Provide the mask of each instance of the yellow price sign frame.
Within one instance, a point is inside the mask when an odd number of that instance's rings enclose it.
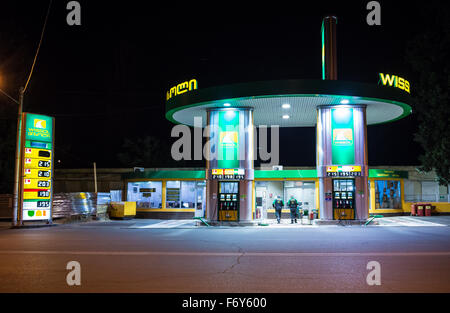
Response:
[[[51,160],[43,159],[44,160],[32,158],[24,158],[24,167],[25,169],[29,168],[33,169],[51,169],[52,165],[52,164]]]
[[[32,178],[34,179],[28,178],[24,178],[24,189],[51,189],[51,178]]]
[[[52,158],[52,152],[51,150],[35,148],[27,148],[27,146],[24,150],[24,157],[26,158],[30,158],[44,160],[51,160]],[[48,153],[48,156],[44,156],[47,155]]]
[[[40,169],[26,168],[24,171],[23,176],[24,174],[24,178],[33,179],[51,179],[52,177],[52,172],[50,169],[46,169],[44,168]],[[39,176],[39,172],[44,172],[43,176]],[[46,175],[45,173],[48,173],[48,176],[44,176]]]
[[[37,199],[40,200],[47,200],[51,198],[51,189],[24,189],[23,192],[23,200]],[[47,196],[42,196],[43,193],[47,194],[45,195]]]

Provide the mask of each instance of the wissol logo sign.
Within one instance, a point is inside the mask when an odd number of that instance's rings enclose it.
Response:
[[[38,119],[34,119],[34,127],[44,129],[46,128],[46,121],[44,120]]]
[[[409,93],[410,93],[410,83],[405,79],[395,75],[383,74],[385,73],[379,73],[379,84],[381,81],[381,84],[396,87],[400,89],[404,90]]]
[[[166,92],[166,100],[168,100],[172,97],[192,90],[197,89],[197,81],[194,79],[190,79],[192,80],[181,83],[176,86],[172,87],[169,91]]]

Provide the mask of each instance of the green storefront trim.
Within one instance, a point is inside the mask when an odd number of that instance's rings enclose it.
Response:
[[[175,171],[151,171],[139,172],[123,174],[123,178],[126,179],[171,179],[205,179],[205,170],[182,170],[178,171],[174,170]]]
[[[205,170],[175,170],[171,171],[149,171],[123,174],[123,179],[195,179],[204,180],[206,179]],[[254,175],[254,179],[290,179],[313,178],[317,178],[317,170],[313,169],[308,170],[281,170],[277,171],[271,170],[255,170]],[[406,171],[391,170],[385,169],[369,169],[369,178],[399,178],[408,179],[408,172]]]
[[[151,171],[139,172],[123,174],[123,179],[205,179],[205,170],[181,170],[179,171]],[[258,179],[288,178],[317,178],[317,172],[314,168],[313,170],[282,170],[278,171],[268,170],[255,170],[255,178]]]
[[[317,170],[281,170],[277,171],[269,170],[255,170],[255,174],[254,175],[255,179],[272,179],[276,178],[278,179],[283,178],[287,179],[294,178],[317,178]]]

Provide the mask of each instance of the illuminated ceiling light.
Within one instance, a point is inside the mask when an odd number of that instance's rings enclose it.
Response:
[[[347,120],[351,117],[352,113],[352,111],[350,107],[344,106],[337,106],[336,109],[334,118],[336,118],[340,120]]]
[[[349,100],[347,99],[343,99],[339,102],[342,104],[348,104],[349,102]]]
[[[226,107],[230,107],[232,105],[229,103],[224,103],[223,105]]]
[[[235,118],[236,114],[236,111],[234,110],[227,110],[224,117],[226,121],[230,121]]]
[[[284,119],[288,119],[291,117],[288,115],[283,115],[282,118]]]
[[[284,109],[288,109],[292,106],[288,103],[284,103],[286,104],[282,104],[282,108]]]

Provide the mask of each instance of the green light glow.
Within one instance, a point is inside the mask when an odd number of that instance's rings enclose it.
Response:
[[[324,22],[322,21],[321,33],[322,41],[322,79],[325,80],[325,51],[324,34]]]
[[[322,22],[322,26],[321,30],[322,36],[322,79],[325,80],[325,31],[323,23],[323,20]]]

